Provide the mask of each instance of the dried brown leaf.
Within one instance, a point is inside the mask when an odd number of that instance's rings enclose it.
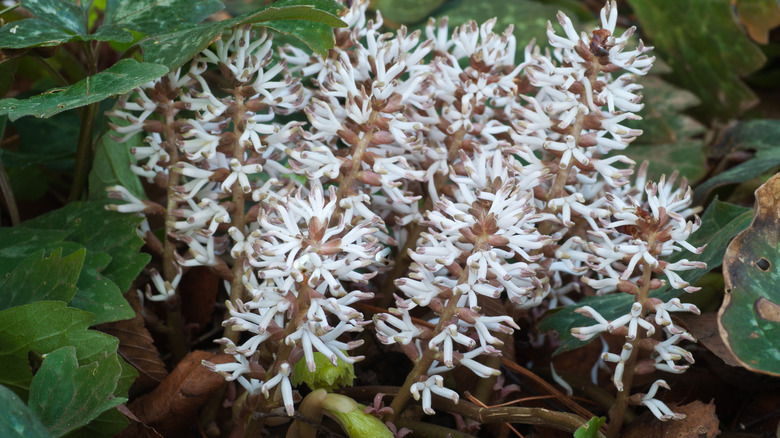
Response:
[[[141,397],[132,402],[129,407],[144,425],[152,427],[166,437],[177,436],[185,432],[194,421],[198,411],[214,392],[224,384],[224,379],[219,375],[209,370],[201,364],[205,360],[215,363],[225,363],[233,360],[230,355],[220,354],[214,354],[202,351],[194,351],[185,357],[160,385],[152,392]]]
[[[139,298],[135,292],[129,292],[125,297],[136,312],[135,318],[99,325],[98,329],[119,339],[120,343],[118,351],[122,358],[138,370],[139,376],[134,385],[134,390],[145,391],[156,387],[161,381],[167,377],[168,373],[150,334],[144,325]]]
[[[627,438],[681,438],[700,437],[715,438],[719,433],[719,422],[716,412],[716,406],[712,401],[707,404],[697,401],[679,406],[669,406],[676,413],[681,413],[686,415],[685,419],[663,422],[654,417],[649,411],[637,418],[620,437]]]

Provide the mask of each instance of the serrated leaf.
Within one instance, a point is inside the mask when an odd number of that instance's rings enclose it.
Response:
[[[94,419],[101,413],[126,401],[126,398],[113,397],[121,371],[116,354],[106,352],[103,359],[79,366],[75,347],[67,346],[46,354],[40,368],[33,378],[30,388],[30,396],[28,403],[31,409],[54,436],[61,436],[85,425]]]
[[[734,21],[729,0],[691,0],[683,2],[672,0],[628,0],[640,22],[640,28],[651,40],[657,51],[668,63],[673,70],[673,76],[676,83],[697,94],[703,103],[696,110],[709,118],[725,120],[735,116],[756,104],[758,100],[756,96],[739,78],[755,71],[765,63],[765,57],[760,49],[748,39]]]
[[[105,188],[116,185],[120,185],[126,188],[140,199],[146,199],[145,193],[139,177],[131,171],[130,166],[133,162],[130,153],[130,149],[133,145],[140,144],[141,140],[140,134],[123,143],[119,143],[111,137],[111,132],[106,132],[98,141],[92,168],[89,177],[89,200],[105,203],[110,203]]]
[[[28,256],[37,250],[51,248],[61,247],[63,240],[72,232],[68,230],[33,230],[29,228],[15,227],[0,227],[0,272],[9,273]]]
[[[26,258],[9,273],[0,283],[0,310],[22,305],[41,300],[60,300],[68,303],[77,291],[76,282],[79,277],[86,251],[83,249],[64,257],[62,255],[62,248],[57,248],[47,258],[45,250],[41,250]]]
[[[726,294],[718,314],[718,323],[721,339],[742,365],[749,370],[780,377],[780,290],[777,286],[780,282],[780,212],[780,174],[774,176],[756,191],[755,216],[749,228],[741,232],[730,244],[724,258],[724,277]]]
[[[715,200],[702,215],[702,225],[687,241],[696,247],[707,245],[702,254],[677,253],[669,259],[669,263],[684,258],[693,261],[701,261],[707,263],[707,269],[695,269],[681,272],[680,276],[685,281],[694,284],[709,270],[720,266],[730,239],[749,226],[752,213],[750,209]],[[554,355],[580,348],[591,341],[581,341],[571,335],[571,328],[593,325],[593,320],[575,312],[577,308],[588,305],[592,307],[608,320],[612,320],[628,312],[634,300],[633,296],[626,294],[611,294],[613,295],[587,297],[576,304],[552,311],[549,317],[545,317],[538,326],[541,331],[556,331],[561,342]],[[664,290],[651,291],[651,295],[666,301],[680,295],[681,291],[668,288]]]
[[[0,410],[3,414],[0,417],[0,436],[8,438],[52,438],[47,430],[36,417],[25,403],[12,391],[4,386],[0,385]]]
[[[135,313],[123,296],[122,292],[116,284],[104,275],[103,271],[112,261],[112,257],[105,253],[96,253],[89,251],[85,260],[77,283],[78,291],[68,304],[72,307],[90,312],[95,316],[93,325],[133,318]]]
[[[0,384],[6,385],[21,397],[27,399],[32,376],[28,361],[28,352],[33,351],[39,354],[49,353],[64,346],[74,346],[79,363],[86,364],[104,359],[106,355],[117,351],[118,341],[111,336],[88,329],[94,317],[90,313],[69,307],[62,301],[39,301],[34,303],[0,311],[0,367],[3,371],[0,375]]]
[[[106,23],[148,34],[156,34],[173,30],[181,26],[199,23],[211,15],[221,10],[223,6],[219,0],[138,0],[129,1],[109,0],[106,5]]]
[[[148,63],[140,63],[133,59],[124,59],[104,71],[80,81],[70,86],[50,90],[40,95],[34,96],[28,99],[20,100],[12,98],[0,100],[0,114],[7,114],[12,121],[24,116],[31,115],[38,117],[49,117],[60,112],[98,102],[111,96],[124,94],[145,83],[158,78],[168,72],[168,68],[163,65]]]
[[[324,354],[318,352],[314,352],[313,357],[316,368],[314,372],[308,370],[305,358],[301,358],[294,366],[292,381],[294,385],[305,383],[313,390],[318,389],[325,389],[329,391],[337,387],[346,386],[351,386],[355,377],[353,365],[345,362],[337,357],[337,366],[334,366]]]
[[[148,263],[150,255],[138,253],[144,241],[134,232],[143,219],[137,216],[106,210],[103,204],[95,202],[71,203],[60,209],[48,213],[26,222],[21,226],[39,229],[62,229],[71,230],[68,240],[82,244],[92,252],[104,252],[111,256],[112,261],[102,273],[116,283],[122,291],[127,289],[143,267]]]
[[[277,20],[302,20],[314,23],[311,27],[318,28],[325,26],[345,26],[345,24],[333,14],[310,5],[296,5],[300,2],[289,1],[276,3],[272,6],[231,19],[205,25],[183,29],[170,33],[154,36],[141,41],[145,61],[166,65],[172,70],[180,67],[206,48],[227,29],[244,24],[266,23]],[[328,6],[336,3],[328,1],[312,2]],[[313,26],[319,22],[321,26]]]

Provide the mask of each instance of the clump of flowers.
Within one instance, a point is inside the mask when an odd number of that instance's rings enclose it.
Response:
[[[342,17],[349,27],[335,30],[337,46],[323,59],[291,46],[274,47],[272,35],[249,27],[237,28],[194,59],[188,70],[175,71],[123,98],[113,117],[123,120],[113,130],[127,139],[141,132],[145,142],[132,149],[134,173],[166,189],[166,206],[140,200],[119,186],[114,195],[128,202],[113,209],[164,215],[163,273],[149,273],[155,290],[148,299],[174,301],[181,271],[193,266],[210,266],[225,279],[229,294],[226,336],[219,341],[236,362],[207,366],[261,399],[263,410],[281,405],[289,416],[295,411],[294,364],[303,359],[310,373],[316,370],[315,354],[322,354],[334,365],[360,362],[361,332],[372,331],[380,343],[402,350],[415,364],[386,418],[399,414],[410,397],[421,400],[424,413],[434,414],[432,395],[458,400],[458,392],[445,386],[443,375],[461,365],[485,380],[501,375],[494,362],[517,326],[515,310],[574,303],[577,293],[629,293],[636,298],[624,315],[609,321],[590,306],[578,310],[596,323],[571,332],[584,341],[606,332],[626,335],[621,353],[605,353],[602,360],[615,364],[613,381],[619,392],[618,404],[643,404],[662,420],[679,417],[653,395],[667,383],[659,379],[646,395],[627,396],[635,370],[682,373],[694,360],[679,343],[694,338],[671,320],[670,312],[699,310],[675,298],[663,303],[648,292],[664,285],[690,292],[696,290],[679,276],[681,271],[703,268],[703,263],[667,259],[679,251],[701,252],[685,241],[699,226],[685,179],[676,187],[676,175],[651,183],[643,166],[634,176],[634,162],[621,153],[642,131],[624,126],[642,108],[636,76],[645,74],[654,62],[643,42],[629,49],[633,28],[616,35],[617,10],[614,1],[603,7],[599,29],[579,35],[566,15],[558,14],[559,29],[548,23],[549,51],[530,43],[519,61],[511,28],[495,33],[495,20],[449,28],[447,21],[430,22],[424,31],[383,33],[381,14],[368,21],[365,1],[354,1]],[[368,318],[360,304],[368,301],[385,309]],[[651,350],[648,358],[637,364],[638,350]],[[287,115],[305,113],[306,122]],[[620,429],[621,412],[611,420]]]

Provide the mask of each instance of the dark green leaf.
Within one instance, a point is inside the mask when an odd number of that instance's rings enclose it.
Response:
[[[18,151],[5,151],[3,155],[3,162],[6,167],[23,167],[35,164],[49,163],[75,157],[80,123],[78,116],[75,112],[65,112],[44,120],[23,118],[11,124],[19,135],[20,139]]]
[[[8,438],[52,438],[49,433],[24,402],[13,392],[4,386],[0,385],[0,411],[3,413],[0,417],[0,436]]]
[[[138,176],[129,169],[133,161],[130,154],[130,148],[134,145],[140,143],[140,135],[135,136],[126,142],[120,143],[111,138],[111,133],[109,132],[102,136],[98,142],[92,169],[89,178],[89,200],[104,203],[114,202],[108,198],[106,188],[115,185],[120,185],[126,188],[141,200],[146,198],[141,182]]]
[[[84,9],[71,0],[23,0],[21,5],[37,18],[45,20],[56,26],[77,34],[82,34],[86,33],[86,15]]]
[[[719,156],[725,156],[736,151],[756,151],[755,157],[709,179],[696,188],[694,195],[695,199],[703,200],[712,189],[723,185],[744,182],[761,175],[780,165],[780,151],[777,147],[780,130],[780,123],[776,120],[750,120],[737,123],[722,134],[719,140],[713,147],[714,152]]]
[[[24,202],[33,201],[37,200],[44,196],[49,189],[49,184],[48,177],[41,166],[35,165],[22,167],[10,167],[6,169],[13,192],[16,200]]]
[[[703,214],[701,227],[687,240],[695,247],[708,245],[702,254],[677,253],[668,261],[672,262],[684,258],[693,261],[701,261],[707,263],[707,270],[697,269],[681,272],[681,278],[693,285],[708,271],[721,265],[729,240],[748,226],[753,213],[749,209],[715,200]],[[545,331],[553,330],[557,332],[561,342],[554,354],[558,354],[579,348],[590,342],[581,341],[571,335],[571,328],[593,325],[593,320],[573,311],[578,308],[586,305],[592,307],[608,320],[612,320],[628,312],[634,300],[633,296],[625,294],[615,294],[611,295],[586,297],[577,304],[552,311],[550,316],[540,322],[539,329]],[[680,295],[681,291],[668,288],[664,291],[656,290],[651,295],[664,300],[668,300]]]
[[[730,0],[692,0],[681,2],[674,0],[630,0],[629,2],[638,16],[643,33],[649,37],[658,52],[669,64],[672,69],[675,82],[698,95],[703,104],[696,109],[706,117],[725,120],[737,115],[756,104],[758,100],[755,95],[739,78],[756,70],[764,64],[765,58],[761,50],[746,37],[733,18]]]
[[[77,283],[78,291],[69,304],[72,307],[93,313],[95,317],[93,325],[122,320],[134,317],[134,312],[117,285],[103,273],[105,269],[113,260],[108,254],[88,252]]]
[[[41,229],[65,229],[73,231],[67,239],[82,244],[91,251],[108,253],[112,260],[103,274],[116,283],[122,291],[127,290],[140,271],[149,262],[149,255],[138,253],[144,241],[137,235],[135,230],[143,218],[134,215],[105,210],[103,203],[89,202],[87,203],[71,203],[64,207],[24,223],[23,226]]]
[[[343,22],[331,13],[309,5],[296,5],[301,2],[276,2],[274,6],[227,20],[195,27],[186,28],[170,33],[154,36],[141,41],[145,61],[153,63],[164,64],[172,70],[183,65],[203,50],[226,29],[243,24],[265,23],[277,20],[300,20],[312,22],[308,29],[313,28],[318,29],[324,26],[345,26]],[[328,1],[321,1],[323,7],[331,6],[336,2]],[[313,34],[309,32],[302,36],[307,39]],[[277,5],[288,3],[292,5],[277,7]],[[320,36],[321,30],[313,33]],[[288,29],[292,27],[299,27],[287,24]],[[318,44],[312,41],[303,41],[309,43]],[[333,47],[326,44],[323,46],[327,48]],[[323,26],[316,26],[319,22]]]
[[[49,22],[38,19],[25,19],[8,23],[0,29],[0,48],[5,49],[20,49],[30,47],[51,46],[55,46],[63,44],[74,38],[74,35],[64,30],[52,26]]]
[[[0,272],[9,273],[25,259],[36,251],[42,249],[62,247],[62,241],[72,232],[64,230],[36,230],[28,228],[16,227],[0,227]]]
[[[107,355],[104,359],[79,366],[75,347],[67,346],[46,354],[41,367],[35,375],[30,386],[30,397],[28,403],[31,409],[54,436],[61,436],[87,424],[101,413],[126,401],[126,398],[113,397],[121,371],[116,353]]]
[[[394,23],[405,24],[407,25],[416,23],[426,19],[440,6],[444,3],[444,0],[418,1],[420,0],[377,0],[371,3],[371,9],[380,11],[383,19],[387,20]]]
[[[76,355],[79,363],[86,364],[96,361],[106,360],[107,356],[117,351],[118,339],[93,330],[87,330],[93,319],[90,313],[68,307],[63,301],[39,301],[34,303],[0,311],[0,367],[3,371],[0,375],[0,384],[6,385],[21,397],[27,399],[30,384],[32,380],[27,354],[32,350],[38,354],[46,354],[64,346],[72,346],[76,348]]]
[[[67,87],[50,90],[40,95],[22,100],[18,100],[13,98],[0,100],[0,114],[7,114],[12,121],[24,116],[31,115],[38,117],[48,117],[66,110],[76,108],[100,101],[111,96],[127,93],[138,86],[155,79],[168,72],[168,68],[162,65],[147,63],[140,63],[132,59],[124,59],[102,72]]]
[[[58,300],[69,302],[77,291],[76,286],[85,256],[85,250],[81,250],[64,257],[62,255],[62,248],[57,248],[47,258],[43,249],[26,258],[0,282],[0,310],[41,300]]]
[[[109,0],[106,6],[106,23],[148,34],[166,33],[183,26],[199,23],[211,15],[223,9],[222,3],[218,0],[135,0],[131,1]]]
[[[655,145],[670,144],[704,133],[705,129],[703,125],[681,112],[699,104],[700,100],[692,92],[673,86],[656,75],[662,73],[657,70],[658,61],[651,72],[655,74],[639,77],[636,81],[644,87],[642,92],[644,108],[638,113],[642,118],[641,120],[627,122],[626,125],[643,131],[642,135],[637,139],[635,144],[651,144]]]
[[[704,150],[705,144],[700,140],[685,139],[671,144],[638,144],[629,146],[625,151],[625,155],[637,162],[649,161],[648,175],[650,179],[658,180],[662,174],[670,175],[673,170],[677,170],[690,181],[697,181],[705,175],[705,163],[706,155]]]
[[[323,24],[300,20],[278,20],[264,23],[264,26],[286,35],[290,35],[295,37],[305,44],[313,51],[321,55],[326,54],[328,50],[334,46],[335,42],[334,34],[331,27]]]
[[[742,365],[750,370],[780,377],[780,285],[780,201],[780,174],[774,176],[756,191],[756,203],[754,219],[750,227],[739,234],[730,244],[724,258],[724,276],[726,295],[717,316],[721,339]]]

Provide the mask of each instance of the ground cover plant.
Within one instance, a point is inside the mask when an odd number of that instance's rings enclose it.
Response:
[[[779,314],[775,275],[780,185],[772,95],[780,5],[770,2],[543,2],[281,1],[265,4],[208,0],[159,2],[38,0],[8,3],[0,30],[0,73],[6,98],[0,100],[3,224],[0,228],[0,394],[7,413],[0,422],[2,436],[608,436],[776,436],[778,430]]]

